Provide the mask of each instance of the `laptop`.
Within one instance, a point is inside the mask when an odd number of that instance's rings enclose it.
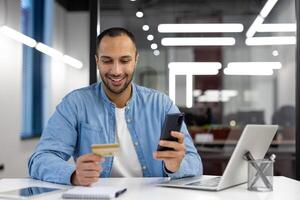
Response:
[[[276,133],[278,126],[276,125],[247,125],[244,129],[242,134],[236,146],[230,159],[222,176],[210,176],[190,177],[179,179],[175,179],[171,180],[158,184],[160,186],[192,189],[205,190],[217,191],[221,190],[241,184],[245,183],[247,180],[247,161],[243,159],[243,155],[248,151],[252,154],[255,159],[263,159]]]

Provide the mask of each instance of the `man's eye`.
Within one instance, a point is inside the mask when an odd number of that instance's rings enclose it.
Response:
[[[102,60],[102,63],[108,64],[112,62],[111,60]]]
[[[130,62],[130,60],[121,60],[121,62],[125,64]]]

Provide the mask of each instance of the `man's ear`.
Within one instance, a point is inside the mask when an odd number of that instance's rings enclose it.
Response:
[[[96,64],[98,64],[98,58],[96,54],[95,57]]]
[[[135,64],[136,66],[138,61],[139,56],[138,52],[136,55]]]

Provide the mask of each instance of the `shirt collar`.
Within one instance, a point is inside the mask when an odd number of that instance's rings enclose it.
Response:
[[[99,83],[100,87],[99,86],[101,96],[106,104],[112,105],[112,106],[116,107],[115,103],[114,103],[110,100],[105,92],[104,85],[102,81]],[[132,93],[131,98],[127,101],[126,106],[126,107],[132,105],[132,102],[135,100],[136,96],[136,86],[132,81]]]

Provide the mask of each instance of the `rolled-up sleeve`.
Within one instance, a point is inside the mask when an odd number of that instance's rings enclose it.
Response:
[[[57,106],[56,110],[49,120],[47,125],[43,132],[40,140],[37,146],[35,151],[28,161],[28,165],[29,175],[33,178],[46,181],[63,184],[70,184],[70,178],[75,169],[75,165],[68,162],[68,160],[74,153],[77,140],[77,108],[71,93],[71,94],[64,98],[62,102]]]

